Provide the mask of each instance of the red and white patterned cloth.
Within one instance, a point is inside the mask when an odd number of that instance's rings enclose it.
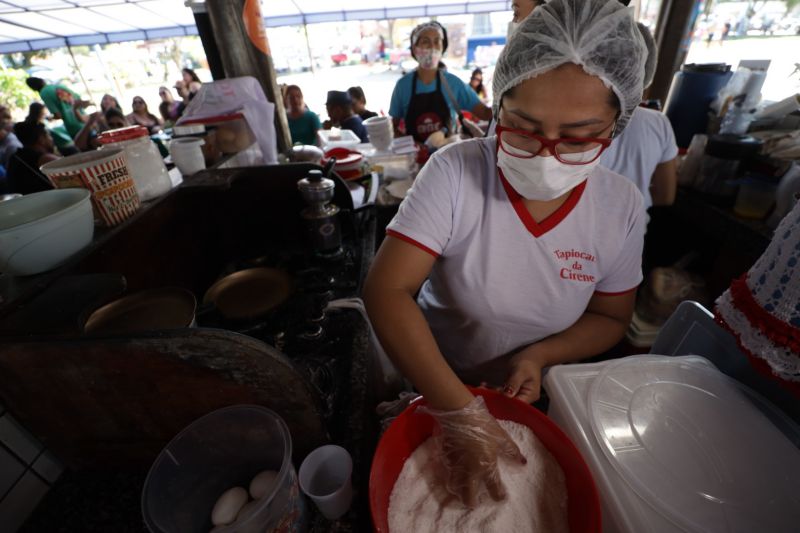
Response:
[[[800,396],[800,201],[777,227],[772,240],[766,250],[747,273],[731,283],[730,288],[723,293],[716,302],[716,318],[719,323],[735,335],[740,347],[757,370],[780,381],[796,395]]]

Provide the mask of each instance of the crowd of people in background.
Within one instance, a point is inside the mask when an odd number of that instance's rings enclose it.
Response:
[[[157,115],[150,111],[144,98],[138,95],[132,98],[130,113],[125,112],[116,96],[109,94],[102,95],[98,111],[91,111],[92,102],[85,100],[75,91],[60,83],[50,83],[38,77],[29,77],[26,81],[27,86],[37,93],[40,100],[32,102],[24,119],[15,123],[9,108],[0,102],[0,194],[16,193],[26,194],[53,187],[39,170],[40,166],[53,159],[99,148],[98,135],[105,131],[133,126],[145,127],[152,136],[176,123],[201,87],[201,81],[193,69],[183,68],[181,79],[176,82],[173,88],[177,93],[177,99],[170,88],[163,86],[159,88],[160,103]]]
[[[315,145],[319,143],[317,132],[321,129],[337,128],[352,131],[364,143],[368,142],[366,130],[362,122],[379,114],[366,108],[367,101],[363,89],[359,86],[350,87],[347,91],[332,90],[327,92],[326,109],[329,118],[322,123],[318,114],[310,110],[305,103],[301,88],[296,85],[289,85],[282,88],[283,99],[286,110],[288,123],[293,144]]]

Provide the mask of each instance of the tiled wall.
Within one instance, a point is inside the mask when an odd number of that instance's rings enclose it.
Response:
[[[5,410],[4,406],[0,404],[0,521],[2,533],[14,533],[20,527],[62,472],[63,468],[57,459],[47,450]]]

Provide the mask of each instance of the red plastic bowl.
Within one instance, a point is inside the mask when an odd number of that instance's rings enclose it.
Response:
[[[508,420],[526,425],[531,429],[559,463],[565,475],[568,497],[568,519],[571,533],[601,533],[602,528],[599,496],[592,475],[579,452],[567,436],[545,415],[533,407],[518,400],[508,398],[494,391],[485,389],[471,389],[472,393],[483,396],[490,411],[496,418]],[[411,404],[390,426],[380,440],[372,464],[369,483],[370,506],[374,530],[379,533],[388,533],[388,511],[391,492],[406,460],[418,446],[431,436],[433,429],[433,419],[428,415],[417,412],[418,407],[425,404],[424,398]]]

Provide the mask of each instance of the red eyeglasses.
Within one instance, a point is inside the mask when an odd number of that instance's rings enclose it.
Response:
[[[498,124],[496,130],[500,147],[507,154],[515,157],[527,159],[538,156],[546,147],[559,162],[570,165],[582,165],[594,162],[611,143],[612,138],[566,138],[548,139],[528,131],[504,127]],[[613,124],[615,129],[616,120]]]

